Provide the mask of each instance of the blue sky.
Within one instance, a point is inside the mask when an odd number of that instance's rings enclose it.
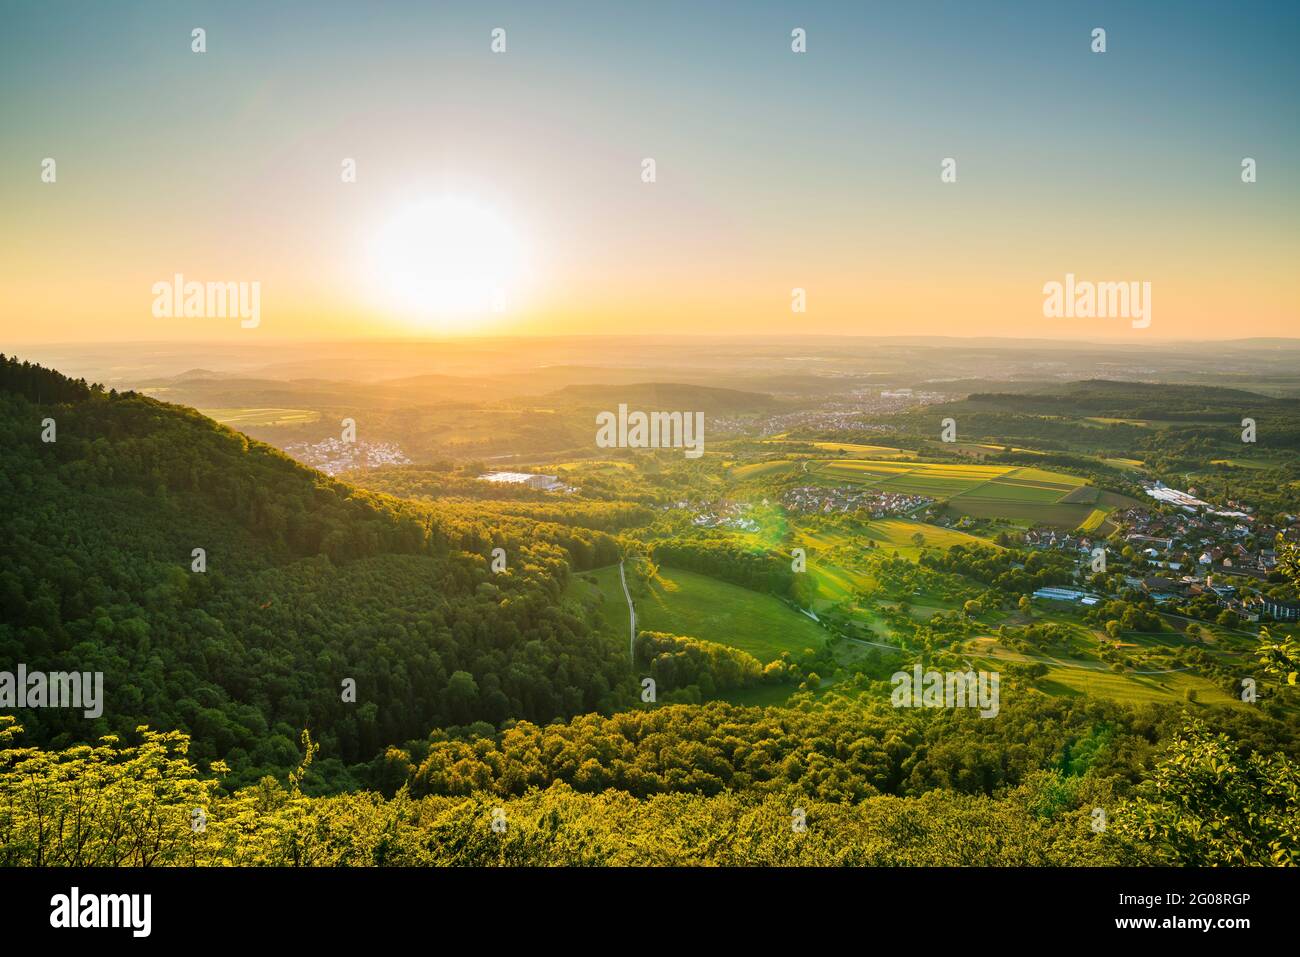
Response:
[[[1296,255],[1300,3],[516,3],[6,3],[0,38],[0,200],[12,214],[0,233],[0,278],[38,275],[18,299],[33,302],[48,284],[78,284],[51,311],[71,334],[93,320],[87,301],[134,331],[133,291],[143,279],[188,264],[224,273],[268,272],[302,312],[345,303],[322,327],[359,322],[368,310],[361,275],[346,279],[358,245],[395,206],[424,191],[456,191],[500,207],[531,240],[535,270],[518,328],[583,331],[623,301],[658,296],[659,322],[692,324],[692,303],[727,325],[759,310],[795,283],[824,291],[808,321],[827,331],[849,331],[866,316],[914,325],[929,309],[940,333],[963,295],[982,331],[1016,334],[996,313],[1025,311],[1018,291],[1071,268],[1154,277],[1175,294],[1186,335],[1204,334],[1225,304],[1196,315],[1194,280],[1236,283],[1271,335],[1288,319],[1283,266]],[[357,157],[363,188],[344,198],[330,193],[339,156]],[[41,156],[60,160],[59,193],[42,192],[31,172]],[[957,157],[960,192],[936,190],[937,162]],[[639,189],[635,166],[647,155],[659,163],[656,192]],[[1236,170],[1243,155],[1258,159],[1261,181],[1244,194]],[[508,55],[490,54],[489,30],[506,28]],[[808,54],[790,54],[790,29],[807,29]],[[208,54],[190,53],[191,27],[207,29]],[[1107,29],[1107,53],[1089,51],[1091,29]],[[926,291],[949,284],[951,296],[929,300]]]

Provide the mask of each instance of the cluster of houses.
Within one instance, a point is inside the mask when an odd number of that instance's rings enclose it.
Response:
[[[959,515],[934,514],[934,512],[925,512],[918,516],[929,523],[946,528],[962,530],[972,530],[992,524],[989,519],[978,519],[969,515]]]
[[[1300,621],[1300,602],[1272,598],[1265,595],[1241,592],[1233,585],[1215,582],[1215,576],[1211,574],[1206,576],[1186,575],[1176,579],[1160,577],[1135,578],[1126,576],[1124,584],[1144,590],[1156,603],[1185,600],[1201,595],[1211,595],[1218,605],[1237,614],[1243,620],[1255,622],[1264,617],[1278,621]]]
[[[738,433],[751,434],[755,429],[758,435],[771,436],[799,430],[820,431],[843,431],[847,430],[886,433],[894,429],[865,422],[863,417],[873,411],[858,404],[846,405],[832,403],[826,407],[787,413],[754,416],[720,416],[711,420],[711,431],[717,434],[729,434]],[[706,428],[710,428],[710,423],[706,423]]]
[[[729,501],[699,506],[691,522],[698,528],[713,528],[722,527],[745,532],[758,532],[759,523],[749,515],[751,508],[748,504]],[[676,507],[683,509],[693,508],[689,503],[684,501],[677,503]]]
[[[1077,552],[1090,552],[1102,540],[1054,528],[1034,528],[1025,532],[1024,543],[1027,547]]]
[[[862,488],[858,486],[799,486],[786,490],[782,497],[782,504],[790,511],[821,514],[867,511],[873,519],[911,513],[935,502],[935,498],[919,495],[910,495]]]
[[[755,416],[751,415],[718,416],[705,425],[714,434],[753,434],[753,430],[764,436],[777,435],[796,430],[895,432],[894,428],[864,421],[867,417],[898,412],[920,405],[929,405],[949,400],[948,394],[906,388],[883,390],[876,388],[853,390],[848,396],[828,399],[819,408]]]
[[[1232,574],[1265,579],[1277,564],[1277,555],[1272,545],[1278,534],[1290,539],[1300,539],[1300,526],[1276,527],[1240,510],[1180,510],[1164,513],[1135,508],[1112,514],[1111,520],[1125,530],[1125,541],[1155,562],[1174,561],[1189,567],[1232,569]]]
[[[883,390],[878,393],[881,400],[903,400],[923,405],[936,404],[947,400],[948,396],[943,393],[922,390],[917,392],[910,388],[900,388],[889,390]]]
[[[297,460],[326,474],[333,476],[355,469],[371,469],[385,466],[411,464],[410,460],[396,444],[384,442],[371,443],[360,441],[348,441],[335,437],[331,437],[316,443],[296,443],[285,446],[284,451]]]
[[[1211,595],[1218,605],[1233,612],[1242,620],[1256,622],[1263,617],[1286,622],[1300,621],[1300,602],[1281,600],[1262,595],[1242,595],[1234,585],[1215,582],[1213,574],[1203,577],[1188,575],[1177,578],[1124,576],[1124,586],[1142,591],[1156,603],[1185,601],[1200,595]],[[1037,598],[1090,605],[1096,605],[1101,598],[1082,589],[1053,586],[1039,589],[1032,594]]]
[[[1111,514],[1110,520],[1122,530],[1123,542],[1156,573],[1142,577],[1126,576],[1125,586],[1143,591],[1155,602],[1179,602],[1206,595],[1244,620],[1257,621],[1264,617],[1279,621],[1300,621],[1300,603],[1276,599],[1221,581],[1226,574],[1265,581],[1278,563],[1272,544],[1279,533],[1292,540],[1300,536],[1300,526],[1278,528],[1257,520],[1246,506],[1230,501],[1228,509],[1217,509],[1187,493],[1154,484],[1147,490],[1155,499],[1176,506],[1172,511],[1159,512],[1137,507]],[[1083,534],[1048,528],[1035,528],[1025,533],[1025,546],[1077,552],[1083,561],[1101,541]],[[1083,597],[1082,591],[1077,595],[1037,595],[1058,600],[1077,601]]]

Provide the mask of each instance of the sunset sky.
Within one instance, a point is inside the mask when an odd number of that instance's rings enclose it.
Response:
[[[0,342],[283,339],[458,334],[714,333],[1200,338],[1295,335],[1299,308],[1294,275],[1300,256],[1300,128],[1292,102],[1300,83],[1300,6],[1292,3],[1050,3],[514,3],[95,3],[6,4],[0,36]],[[1045,319],[1042,286],[1069,273],[1084,279],[1151,282],[1153,323],[1143,330],[1116,319]],[[253,330],[229,318],[155,318],[151,286],[178,273],[190,280],[261,283],[261,324]],[[427,223],[448,258],[505,280],[504,310],[467,306],[430,279],[416,253]],[[791,314],[791,288],[807,289],[807,314]],[[1241,183],[1242,157],[1258,161],[1258,183]],[[957,183],[940,183],[942,158],[957,159]],[[790,52],[792,28],[806,28],[808,53]],[[1107,53],[1090,52],[1092,28],[1107,29]],[[191,53],[192,28],[206,29],[207,53]],[[57,183],[41,182],[43,158],[56,159]],[[494,27],[506,30],[506,53],[489,49]],[[657,182],[641,182],[644,157],[655,158]],[[341,182],[343,159],[356,159],[356,183]]]

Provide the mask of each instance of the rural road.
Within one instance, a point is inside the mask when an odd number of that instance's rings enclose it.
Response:
[[[636,634],[636,615],[633,603],[628,588],[624,571],[624,562],[620,558],[619,568],[620,578],[628,606],[630,622],[630,645],[629,643],[630,656],[633,662],[635,661],[635,651],[634,646]]]

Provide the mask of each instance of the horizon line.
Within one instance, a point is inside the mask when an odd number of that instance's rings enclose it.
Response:
[[[13,343],[10,347],[0,346],[0,353],[7,348],[52,347],[126,347],[131,346],[172,347],[249,347],[259,345],[342,345],[352,343],[395,344],[438,344],[526,339],[559,341],[638,340],[703,340],[761,342],[783,342],[821,340],[915,341],[932,342],[992,342],[1014,344],[1024,347],[1035,344],[1057,346],[1074,344],[1116,346],[1227,344],[1236,343],[1293,343],[1300,347],[1300,336],[1254,336],[1214,338],[1175,338],[1138,340],[1131,337],[1049,338],[1029,338],[1018,336],[972,335],[878,335],[835,333],[553,333],[526,333],[440,336],[380,336],[308,338],[298,337],[260,337],[256,340],[212,339],[34,340]]]

